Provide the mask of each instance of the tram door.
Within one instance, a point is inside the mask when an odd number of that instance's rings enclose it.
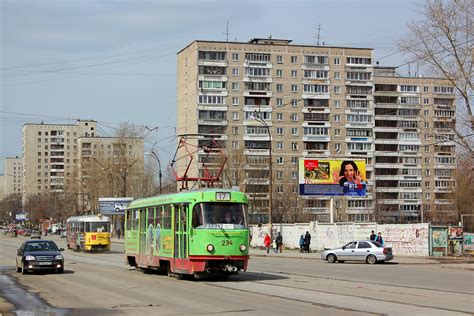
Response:
[[[174,205],[175,217],[174,226],[175,230],[174,251],[174,259],[183,259],[187,258],[187,235],[186,231],[187,227],[187,222],[188,206],[189,205],[185,204]],[[183,260],[175,260],[175,267],[178,269],[185,269]]]
[[[140,227],[139,234],[139,250],[140,256],[142,256],[146,254],[146,237],[147,232],[146,227],[146,209],[140,209],[139,212],[139,223]]]

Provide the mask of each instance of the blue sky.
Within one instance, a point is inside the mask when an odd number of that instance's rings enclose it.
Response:
[[[176,53],[194,40],[226,40],[226,22],[229,21],[229,40],[246,41],[255,37],[268,37],[290,39],[296,44],[316,44],[318,25],[321,25],[320,40],[329,46],[370,47],[375,48],[375,60],[398,51],[395,42],[405,35],[407,22],[415,17],[415,0],[383,0],[237,1],[207,1],[179,0],[175,1],[19,0],[0,0],[1,52],[0,57],[0,173],[3,172],[3,158],[21,154],[22,142],[21,128],[24,123],[74,123],[77,118],[98,120],[102,135],[111,135],[121,121],[146,127],[146,147],[154,146],[165,164],[172,158],[175,149],[176,103]],[[402,64],[405,60],[400,53],[381,59],[380,64],[393,66]]]

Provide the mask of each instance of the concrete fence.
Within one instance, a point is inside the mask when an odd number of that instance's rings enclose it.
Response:
[[[366,223],[335,223],[331,224],[327,223],[310,222],[305,224],[273,224],[272,228],[274,237],[278,231],[282,234],[284,246],[290,249],[299,249],[299,242],[300,236],[305,234],[307,230],[311,235],[311,250],[316,251],[321,251],[327,248],[332,248],[341,246],[351,241],[369,239],[372,230],[381,233],[386,245],[391,246],[395,254],[418,256],[429,256],[429,224],[388,224]],[[251,247],[263,247],[264,236],[268,231],[267,224],[260,227],[256,226],[251,227],[252,236]]]

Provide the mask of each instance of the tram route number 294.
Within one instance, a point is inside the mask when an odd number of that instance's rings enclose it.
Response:
[[[232,240],[224,239],[226,240],[222,240],[221,242],[223,247],[224,246],[228,246],[233,245],[233,244]]]

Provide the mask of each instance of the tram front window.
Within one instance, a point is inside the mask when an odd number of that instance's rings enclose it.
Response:
[[[237,203],[200,203],[195,206],[193,210],[193,228],[214,228],[237,229],[247,228],[246,217],[246,205]]]
[[[89,232],[110,232],[110,223],[108,222],[92,222],[88,224],[90,224],[90,228]]]

